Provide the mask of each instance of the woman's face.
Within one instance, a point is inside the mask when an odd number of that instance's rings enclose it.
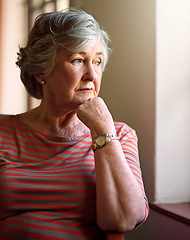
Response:
[[[85,101],[91,98],[97,97],[100,89],[101,80],[102,76],[102,71],[101,66],[103,59],[102,47],[100,41],[98,41],[93,45],[80,52],[74,54],[70,52],[63,49],[58,49],[54,67],[51,73],[43,79],[47,83],[43,85],[43,101],[48,101],[48,104],[52,103],[55,107],[62,108],[68,108],[75,109],[81,104]]]

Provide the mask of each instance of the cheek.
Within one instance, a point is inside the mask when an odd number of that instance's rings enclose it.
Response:
[[[78,83],[78,79],[79,79],[78,75],[74,72],[74,74],[71,70],[68,74],[68,72],[64,75],[63,80],[64,78],[64,84],[66,87],[67,88],[73,87],[77,85]]]
[[[70,68],[66,73],[67,78],[71,80],[70,81],[74,83],[75,82],[79,81],[80,77],[81,79],[82,70],[80,69],[76,69]]]
[[[95,87],[97,94],[99,93],[101,85],[101,76],[100,79],[98,79],[95,83]]]

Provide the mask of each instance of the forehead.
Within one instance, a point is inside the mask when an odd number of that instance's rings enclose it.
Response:
[[[57,53],[57,55],[61,55],[67,57],[69,57],[75,55],[85,55],[83,56],[88,55],[102,55],[103,57],[103,50],[102,45],[100,41],[98,41],[85,48],[74,51],[69,51],[63,48],[58,48]]]

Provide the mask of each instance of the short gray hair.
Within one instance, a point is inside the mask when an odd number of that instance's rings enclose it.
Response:
[[[42,14],[37,17],[34,23],[34,25],[29,35],[29,38],[27,46],[23,48],[19,48],[18,56],[16,64],[20,67],[21,73],[21,79],[26,89],[30,95],[38,99],[42,99],[42,88],[40,83],[36,79],[34,75],[41,74],[48,75],[53,69],[58,47],[62,47],[65,49],[74,53],[83,50],[97,41],[100,40],[102,45],[103,53],[102,71],[104,70],[107,63],[110,50],[108,46],[109,40],[108,34],[104,30],[100,28],[98,22],[93,17],[93,16],[81,10],[73,9],[68,9],[60,12],[54,12]]]

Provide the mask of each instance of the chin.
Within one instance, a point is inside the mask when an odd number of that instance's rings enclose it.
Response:
[[[88,95],[90,96],[83,97],[82,101],[81,99],[82,103],[89,100],[90,98],[94,98],[96,96],[92,95]]]

